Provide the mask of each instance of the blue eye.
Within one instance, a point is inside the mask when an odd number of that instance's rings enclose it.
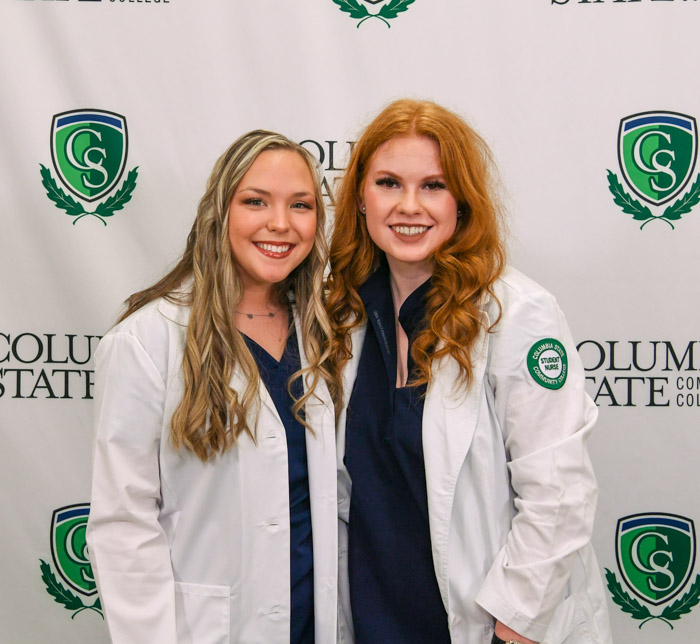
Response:
[[[293,208],[297,208],[311,210],[313,209],[313,207],[310,203],[302,201],[297,201],[299,202],[295,202],[292,206]]]
[[[244,199],[243,203],[247,205],[256,206],[261,206],[265,204],[261,198],[246,198],[248,199]]]

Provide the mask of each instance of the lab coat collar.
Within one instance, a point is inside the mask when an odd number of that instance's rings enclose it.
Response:
[[[189,320],[191,309],[189,302],[190,297],[189,293],[183,292],[181,298],[181,302],[176,301],[180,298],[180,293],[174,295],[175,299],[170,299],[166,297],[160,298],[157,302],[157,309],[161,315],[167,319],[183,327],[187,327]]]

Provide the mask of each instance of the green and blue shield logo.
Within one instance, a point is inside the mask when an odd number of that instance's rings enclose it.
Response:
[[[608,170],[608,185],[616,204],[626,213],[632,215],[634,220],[641,221],[641,230],[651,221],[664,221],[674,230],[674,222],[680,220],[683,215],[689,213],[700,200],[700,175],[695,176],[694,183],[688,188],[696,166],[698,143],[696,120],[692,116],[670,111],[649,111],[622,118],[619,125],[617,149],[620,171],[632,194],[627,192],[616,174]],[[658,210],[665,204],[664,210]]]
[[[664,603],[677,594],[686,585],[694,568],[696,553],[696,544],[694,526],[691,520],[679,516],[663,514],[641,514],[623,518],[618,521],[616,540],[616,554],[619,570],[630,589],[643,600],[655,606]]]
[[[618,569],[627,587],[642,603],[626,592],[614,573],[606,568],[607,585],[613,600],[621,610],[640,622],[639,629],[651,620],[661,620],[673,628],[672,622],[681,618],[700,602],[700,575],[696,575],[695,580],[681,597],[676,598],[687,586],[693,573],[696,559],[696,538],[693,520],[678,515],[663,513],[632,514],[618,520],[615,547]],[[665,604],[660,613],[652,613],[648,605],[654,607]]]
[[[106,220],[130,201],[138,174],[138,166],[132,169],[120,187],[116,189],[124,171],[128,152],[128,139],[126,119],[120,115],[109,111],[93,109],[81,109],[56,114],[52,120],[50,141],[53,167],[61,183],[69,192],[62,189],[46,166],[40,163],[40,172],[47,197],[60,209],[73,218],[73,224],[87,216],[94,216],[106,226]],[[87,210],[82,202],[90,203],[108,197],[94,206],[94,210]]]
[[[618,152],[620,167],[628,186],[641,198],[655,205],[661,205],[677,197],[689,181],[695,166],[697,154],[697,134],[696,121],[693,117],[673,112],[660,111],[643,113],[623,118],[620,123],[618,138]]]
[[[89,559],[86,538],[86,529],[90,508],[89,504],[76,504],[55,510],[52,515],[50,540],[53,564],[60,577],[68,587],[64,586],[54,574],[50,565],[45,560],[40,560],[40,569],[47,591],[55,600],[73,613],[72,617],[84,610],[93,610],[102,616],[102,609],[99,596],[92,604],[85,604],[81,596],[87,598],[97,594],[97,588]]]
[[[86,537],[86,530],[89,513],[89,504],[80,504],[59,509],[53,512],[51,527],[51,545],[53,562],[63,580],[73,589],[87,596],[95,594],[97,590],[88,555]]]
[[[126,162],[128,138],[125,118],[119,114],[98,110],[76,110],[55,115],[52,120],[51,135],[51,152],[54,168],[64,186],[78,197],[88,202],[98,200],[109,192],[120,179]]]

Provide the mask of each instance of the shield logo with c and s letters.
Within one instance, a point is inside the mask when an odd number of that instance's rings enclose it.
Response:
[[[127,157],[128,141],[126,120],[122,115],[102,110],[84,109],[60,113],[53,117],[51,131],[51,151],[54,167],[60,179],[67,189],[85,201],[92,202],[107,194],[118,182],[123,172]]]
[[[666,111],[656,111],[640,113],[621,119],[618,136],[618,154],[621,171],[630,188],[644,200],[654,205],[660,205],[669,201],[680,194],[690,179],[696,162],[697,152],[697,126],[694,118],[683,114]]]
[[[59,573],[68,585],[78,592],[88,596],[95,594],[97,590],[95,581],[88,555],[86,536],[87,522],[90,508],[88,504],[77,504],[58,509],[54,511],[51,524],[51,547],[54,564]]]
[[[688,581],[694,568],[696,552],[696,541],[693,521],[681,516],[663,513],[631,515],[618,520],[616,539],[616,555],[619,569],[630,589],[638,596],[650,604],[657,605],[667,601],[681,591]]]

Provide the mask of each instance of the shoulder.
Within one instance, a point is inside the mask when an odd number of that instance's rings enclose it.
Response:
[[[486,310],[492,322],[499,318],[505,324],[508,320],[517,319],[521,322],[523,318],[530,316],[541,317],[557,316],[559,311],[555,296],[538,283],[509,265],[494,284],[493,291],[494,297],[489,300]]]
[[[511,266],[507,266],[502,274],[494,285],[494,293],[501,303],[508,302],[516,302],[529,299],[554,301],[554,296],[541,285]]]
[[[539,284],[512,267],[508,267],[496,283],[493,290],[495,298],[492,297],[486,309],[491,323],[498,321],[492,329],[491,338],[498,345],[505,345],[520,352],[525,351],[534,343],[545,338],[553,338],[563,342],[569,340],[569,331],[563,314],[554,296]]]
[[[190,307],[178,304],[165,298],[158,298],[140,308],[131,315],[116,325],[106,334],[105,338],[116,335],[126,335],[139,340],[146,344],[150,341],[155,341],[179,330],[186,330],[189,318]]]
[[[96,354],[97,368],[106,359],[108,354],[120,353],[129,354],[142,361],[152,363],[164,379],[168,369],[169,359],[173,350],[181,351],[185,341],[190,310],[189,306],[178,304],[165,298],[160,298],[146,304],[107,332],[100,342]]]

